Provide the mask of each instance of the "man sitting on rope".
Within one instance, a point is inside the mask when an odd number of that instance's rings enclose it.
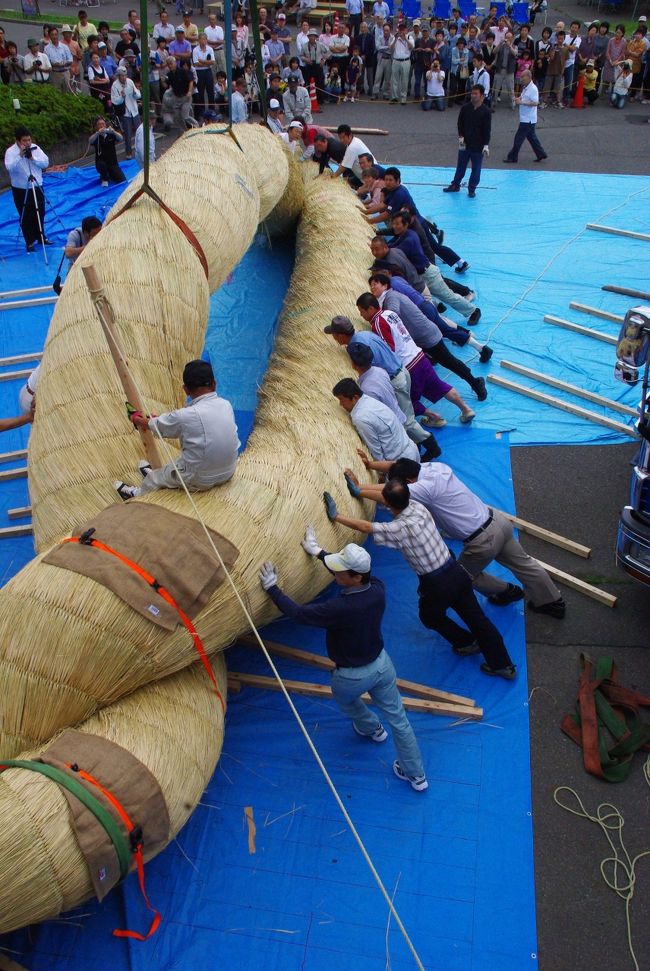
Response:
[[[165,438],[178,439],[181,444],[181,456],[174,462],[170,462],[155,470],[144,459],[138,464],[144,479],[141,488],[119,481],[113,486],[124,501],[158,489],[182,489],[181,478],[190,491],[205,491],[232,478],[236,467],[240,442],[231,404],[216,394],[216,383],[211,364],[201,360],[193,360],[186,365],[183,372],[183,390],[192,400],[188,406],[160,416],[147,417],[136,411],[129,418],[138,429],[151,430]]]

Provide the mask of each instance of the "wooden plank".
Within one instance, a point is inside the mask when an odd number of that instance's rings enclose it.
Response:
[[[624,316],[619,315],[590,306],[572,300],[569,304],[570,308],[586,314],[617,323],[623,323],[624,319]]]
[[[52,290],[52,284],[28,288],[0,292],[0,299],[6,299],[14,297],[22,297],[26,295],[51,292]]]
[[[608,398],[563,381],[546,374],[506,360],[502,360],[499,365],[503,368],[568,392],[591,402],[602,405],[623,414],[636,418],[639,412],[635,409]]]
[[[328,657],[288,646],[277,642],[265,640],[265,646],[270,653],[280,657],[302,663],[324,670],[330,671],[334,669],[335,665]],[[473,699],[443,691],[429,686],[398,678],[396,683],[400,690],[432,700],[438,700],[468,706],[475,706],[475,701]],[[238,642],[245,646],[260,650],[257,639],[251,635],[246,635],[239,638]]]
[[[4,372],[0,371],[0,382],[4,381],[19,380],[26,381],[33,371],[35,369],[32,368],[15,371],[8,371]]]
[[[613,608],[617,602],[618,598],[601,589],[542,561],[536,561],[555,579],[577,591],[582,593],[608,607]]]
[[[0,471],[0,482],[14,480],[20,478],[26,478],[28,474],[28,470],[26,466],[8,470]]]
[[[635,429],[608,417],[599,415],[581,407],[558,399],[537,390],[520,385],[495,375],[489,374],[487,380],[502,387],[590,421],[599,424],[623,434],[636,438],[637,434]]]
[[[384,129],[357,127],[355,124],[354,129],[355,134],[380,135],[388,135],[389,131]],[[333,133],[337,132],[337,126],[329,126],[321,125],[322,128]]]
[[[650,293],[633,289],[611,285],[603,285],[601,289],[606,291],[631,297],[650,301]]]
[[[33,528],[31,524],[22,525],[0,528],[0,539],[7,538],[13,538],[31,535],[33,534]]]
[[[4,453],[0,453],[0,463],[19,460],[27,457],[27,449],[21,449],[19,450]]]
[[[628,230],[605,226],[600,224],[588,223],[585,229],[616,235],[648,241],[650,242],[650,235],[648,234],[640,233]]]
[[[449,715],[477,720],[483,717],[483,709],[476,707],[451,704],[433,701],[427,699],[403,697],[402,701],[406,710],[423,712],[441,715]],[[276,678],[239,672],[228,671],[228,681],[264,690],[280,691],[281,687]],[[307,682],[283,679],[283,683],[288,692],[313,697],[328,699],[333,697],[331,688],[326,685]],[[368,694],[364,694],[360,697],[364,702],[372,704],[372,700]]]
[[[53,294],[52,296],[30,299],[5,302],[0,302],[0,311],[4,311],[14,309],[51,304],[56,303],[58,296]]]
[[[520,531],[545,541],[552,545],[562,548],[579,556],[585,559],[589,558],[591,554],[591,549],[585,546],[530,522],[522,519],[514,515],[501,511],[504,516],[517,527]]]
[[[552,315],[544,315],[544,321],[582,335],[590,337],[612,345],[617,345],[618,341],[616,337],[598,331]]]
[[[26,506],[13,508],[8,510],[7,514],[9,519],[12,520],[21,518],[25,518],[32,515],[32,505]]]
[[[36,352],[32,354],[21,354],[0,358],[0,366],[6,366],[23,363],[34,361],[40,361],[43,356],[43,352]]]

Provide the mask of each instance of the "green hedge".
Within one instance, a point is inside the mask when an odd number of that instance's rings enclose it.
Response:
[[[23,125],[30,129],[34,142],[47,151],[62,140],[91,133],[94,120],[100,113],[100,107],[96,99],[83,95],[78,96],[60,92],[53,85],[33,84],[0,86],[0,142],[3,152],[13,141],[16,126]],[[17,112],[13,106],[13,98],[20,100],[21,110]]]

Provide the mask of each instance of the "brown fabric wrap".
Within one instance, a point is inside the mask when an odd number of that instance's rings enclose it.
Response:
[[[143,833],[143,854],[146,861],[166,846],[170,837],[170,822],[167,807],[161,790],[155,777],[134,755],[115,743],[100,737],[70,729],[57,738],[40,756],[41,761],[68,773],[99,801],[118,823],[128,841],[127,829],[114,808],[97,787],[85,781],[66,766],[75,764],[94,778],[121,803],[134,825],[140,825]],[[112,842],[93,813],[79,802],[68,790],[60,788],[68,802],[73,826],[80,849],[86,861],[95,893],[100,901],[119,881],[120,875],[119,864]]]
[[[130,502],[111,505],[100,512],[90,521],[76,528],[71,535],[79,536],[94,526],[93,539],[100,541],[134,562],[151,575],[163,586],[191,619],[195,618],[226,577],[206,538],[202,525],[195,520],[149,503]],[[181,622],[177,612],[159,596],[147,582],[132,569],[105,551],[78,543],[62,543],[50,551],[42,562],[73,571],[90,578],[106,587],[143,616],[167,630],[174,630]],[[240,554],[236,546],[211,529],[210,534],[228,570]]]

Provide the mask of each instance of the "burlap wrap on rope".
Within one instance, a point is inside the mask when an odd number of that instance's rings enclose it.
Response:
[[[150,859],[166,846],[170,837],[170,821],[166,803],[157,780],[147,768],[130,752],[108,739],[68,729],[41,753],[40,760],[61,770],[69,772],[79,782],[114,816],[129,841],[126,829],[107,799],[95,786],[86,783],[66,766],[75,764],[93,777],[119,800],[133,823],[141,827],[143,835],[143,853],[145,860]],[[100,901],[120,880],[120,871],[114,847],[105,830],[91,811],[80,803],[72,793],[62,789],[69,806],[72,823],[80,849],[86,862],[95,894]]]
[[[106,508],[85,524],[74,529],[71,534],[77,538],[93,527],[93,539],[99,540],[141,567],[169,592],[175,601],[192,620],[196,617],[225,578],[220,564],[208,542],[201,524],[187,516],[151,504],[119,502]],[[92,579],[106,587],[145,618],[170,631],[174,630],[181,622],[177,611],[160,597],[144,579],[114,556],[88,545],[65,542],[49,552],[43,559],[44,563],[70,570]],[[209,531],[229,571],[239,555],[236,547],[214,530]]]

